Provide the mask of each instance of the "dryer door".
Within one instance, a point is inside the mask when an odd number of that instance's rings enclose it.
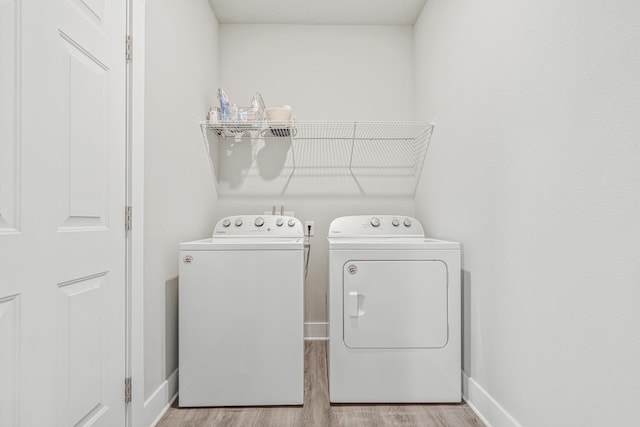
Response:
[[[346,346],[352,348],[440,348],[446,345],[448,338],[447,303],[447,268],[444,262],[436,260],[370,260],[364,261],[352,260],[343,265],[343,291],[344,341]]]

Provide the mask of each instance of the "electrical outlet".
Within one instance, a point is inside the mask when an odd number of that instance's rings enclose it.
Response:
[[[315,228],[315,222],[313,221],[305,221],[305,225],[304,232],[305,235],[310,237],[314,236]]]

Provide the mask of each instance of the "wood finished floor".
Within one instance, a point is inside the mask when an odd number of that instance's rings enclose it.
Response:
[[[305,347],[305,402],[303,407],[265,407],[179,408],[176,401],[156,426],[163,427],[207,427],[211,426],[300,427],[304,426],[333,427],[343,426],[348,427],[399,426],[452,427],[485,426],[465,403],[449,404],[363,405],[330,405],[328,397],[326,358],[326,343],[322,341],[307,341]]]

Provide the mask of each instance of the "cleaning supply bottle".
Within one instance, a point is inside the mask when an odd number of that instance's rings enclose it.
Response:
[[[230,105],[229,98],[224,89],[220,88],[218,90],[218,95],[220,103],[220,111],[221,119],[224,120],[229,120],[230,118]]]

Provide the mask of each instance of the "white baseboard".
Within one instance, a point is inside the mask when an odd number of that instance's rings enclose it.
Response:
[[[305,340],[328,340],[328,322],[305,322],[304,327],[304,334]]]
[[[144,425],[152,427],[157,424],[176,398],[178,391],[178,369],[175,369],[169,376],[144,403]]]
[[[483,388],[472,378],[471,378],[463,371],[463,398],[469,406],[487,427],[522,427],[520,423],[512,416]]]

